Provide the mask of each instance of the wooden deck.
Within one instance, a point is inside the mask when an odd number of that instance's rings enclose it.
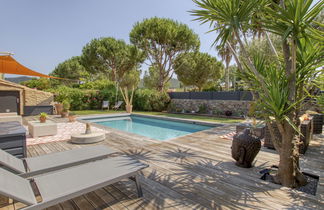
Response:
[[[301,161],[301,166],[305,171],[317,174],[321,176],[316,197],[260,180],[259,170],[278,163],[278,156],[275,151],[263,148],[257,156],[254,167],[250,169],[238,168],[235,164],[230,154],[231,140],[222,139],[218,136],[235,129],[232,125],[225,128],[220,127],[179,138],[170,141],[153,143],[149,141],[142,140],[137,136],[111,134],[102,144],[118,150],[151,166],[144,170],[141,179],[144,194],[144,198],[136,198],[135,184],[131,181],[126,180],[54,206],[48,209],[319,209],[323,208],[324,188],[324,139],[319,137],[312,141],[308,151]],[[28,156],[34,156],[76,148],[81,146],[71,144],[65,141],[32,146],[28,146]],[[12,209],[10,206],[3,209]]]

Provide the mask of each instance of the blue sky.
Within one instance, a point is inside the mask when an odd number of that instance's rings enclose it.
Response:
[[[188,11],[195,8],[194,3],[190,0],[99,0],[27,0],[22,1],[16,0],[1,0],[0,14],[1,20],[1,27],[0,52],[11,52],[15,54],[14,58],[24,65],[34,70],[47,74],[51,72],[59,63],[73,56],[80,55],[83,46],[92,39],[95,38],[111,36],[119,39],[123,39],[129,42],[129,33],[136,22],[153,16],[171,18],[186,24],[200,36],[201,42],[201,51],[206,52],[216,56],[216,51],[210,46],[215,38],[215,34],[205,34],[208,29],[208,25],[200,25],[198,22],[192,21],[193,18]]]

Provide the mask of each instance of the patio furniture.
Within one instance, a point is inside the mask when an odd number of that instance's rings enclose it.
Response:
[[[313,132],[313,119],[311,116],[310,120],[306,120],[302,122],[301,121],[300,130],[302,135],[300,135],[300,139],[302,143],[299,146],[299,152],[304,155],[307,150],[309,143],[312,138]]]
[[[118,110],[120,108],[123,103],[123,101],[118,101],[113,108],[114,110]]]
[[[310,117],[310,120],[306,120],[301,122],[300,126],[300,130],[302,135],[299,136],[302,143],[302,144],[299,145],[299,152],[304,155],[308,147],[309,143],[312,138],[313,133],[312,130],[313,119],[314,118]],[[269,130],[267,126],[266,128],[264,142],[264,147],[266,147],[270,149],[275,149],[271,139],[271,135]],[[274,134],[280,139],[282,138],[279,130],[275,124],[272,124],[272,126],[274,130]]]
[[[138,176],[138,172],[149,166],[125,157],[116,157],[108,159],[100,160],[47,174],[34,178],[31,185],[30,180],[23,178],[3,169],[0,169],[0,194],[8,197],[27,205],[24,209],[29,210],[43,209],[82,195],[115,183],[125,178],[129,178],[135,181],[138,195],[138,197],[142,197],[143,195]],[[42,199],[42,202],[37,202],[32,185],[37,187],[39,194]]]
[[[105,158],[117,152],[105,146],[99,145],[97,146],[88,147],[84,147],[77,149],[69,150],[61,152],[52,153],[44,155],[33,157],[23,159],[23,160],[16,158],[2,150],[0,150],[0,164],[11,171],[23,177],[30,177],[41,174],[47,173],[52,171],[61,169],[82,164],[93,161]]]
[[[321,134],[323,130],[324,116],[324,114],[323,114],[317,113],[319,114],[311,114],[309,115],[313,117],[313,133],[316,134]]]
[[[28,129],[30,134],[34,137],[45,136],[56,135],[57,133],[57,125],[55,122],[48,120],[44,123],[39,122],[41,121],[29,121],[28,124]]]
[[[252,124],[248,123],[241,123],[236,126],[236,133],[238,133],[242,131],[247,128],[253,129],[252,130],[252,131],[254,134],[255,135],[261,139],[263,139],[265,135],[265,125],[261,124],[263,125],[259,125],[253,126]]]
[[[0,125],[0,149],[1,149],[17,157],[17,158],[21,158],[26,157],[26,129],[17,121],[11,121],[9,122],[1,122]]]
[[[22,123],[22,117],[15,112],[9,112],[5,113],[0,113],[0,122],[7,122],[16,121],[20,123],[21,125]]]
[[[102,111],[104,109],[108,109],[109,111],[109,101],[103,101],[102,104]]]
[[[270,131],[266,125],[265,133],[264,142],[263,146],[268,148],[271,149],[275,149],[271,139],[272,139],[271,136]],[[272,123],[272,126],[274,131],[274,135],[279,139],[281,139],[281,135],[280,132],[275,123]]]
[[[5,113],[0,113],[0,116],[17,116],[17,112],[3,112]]]

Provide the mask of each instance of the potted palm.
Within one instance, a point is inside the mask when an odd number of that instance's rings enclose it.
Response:
[[[39,117],[40,123],[45,123],[48,115],[46,114],[48,113],[43,112],[41,113],[40,113]]]
[[[123,98],[126,104],[125,108],[127,113],[132,113],[132,109],[133,107],[132,102],[133,104],[133,98],[135,89],[139,83],[140,79],[140,71],[136,70],[132,70],[128,72],[122,77],[122,78],[120,82],[120,90]]]
[[[61,117],[64,118],[68,117],[69,114],[70,104],[68,100],[64,100],[62,103],[63,105],[63,109],[61,113]]]

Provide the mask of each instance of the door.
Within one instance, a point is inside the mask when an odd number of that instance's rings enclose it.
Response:
[[[7,112],[17,112],[19,115],[20,113],[20,96],[19,91],[0,91],[0,113]]]

